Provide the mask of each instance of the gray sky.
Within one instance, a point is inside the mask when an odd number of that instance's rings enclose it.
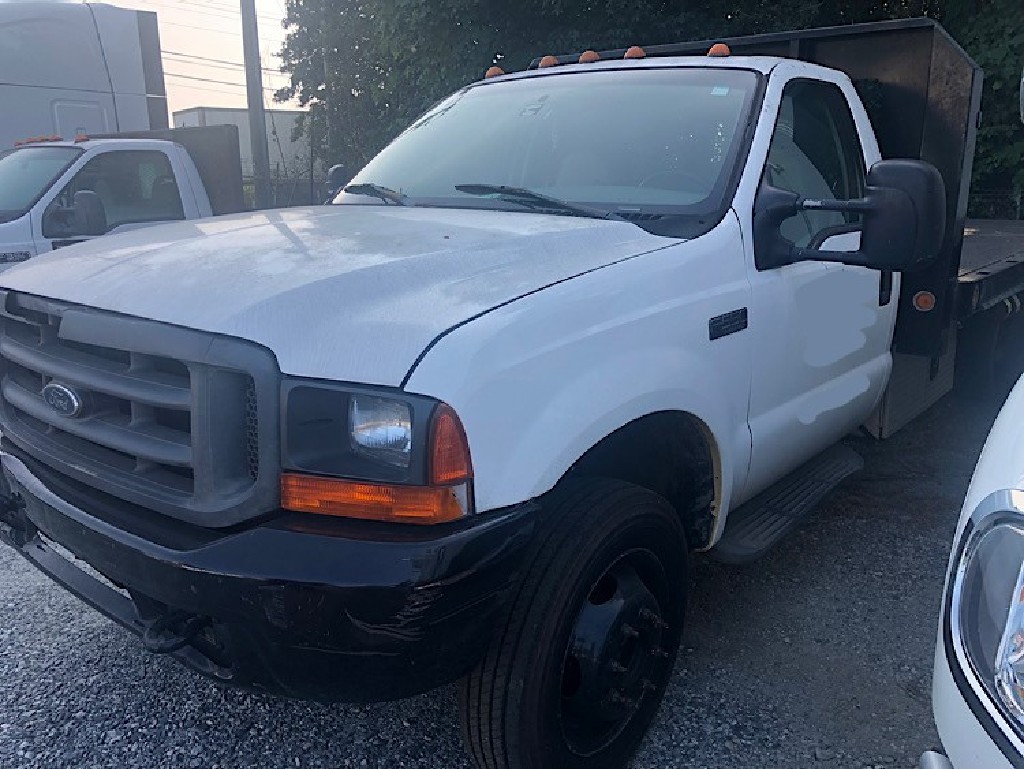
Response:
[[[168,101],[171,112],[198,106],[246,106],[239,4],[230,0],[106,0],[117,6],[154,11],[158,16]],[[256,0],[265,92],[265,103],[267,107],[294,108],[294,104],[275,104],[272,91],[288,83],[288,78],[279,73],[280,61],[277,55],[285,36],[281,21],[285,15],[284,0]]]

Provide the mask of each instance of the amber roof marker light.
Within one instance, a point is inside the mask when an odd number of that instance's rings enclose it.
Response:
[[[639,46],[631,46],[625,53],[623,59],[644,59],[647,55],[645,50]]]
[[[488,68],[485,73],[485,78],[491,78],[499,76],[506,74],[502,68],[495,65]]]
[[[727,57],[731,55],[731,49],[726,43],[716,43],[710,47],[707,53],[707,56],[712,57]]]
[[[601,57],[595,50],[587,50],[582,53],[579,58],[579,63],[584,64],[600,61]]]
[[[538,65],[539,68],[546,68],[556,66],[559,64],[558,58],[552,55],[544,55],[541,59]]]

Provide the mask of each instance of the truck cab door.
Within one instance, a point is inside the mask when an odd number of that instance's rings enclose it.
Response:
[[[41,215],[34,218],[33,227],[42,252],[84,241],[97,236],[77,231],[73,211],[75,193],[84,190],[95,192],[102,204],[106,225],[104,234],[121,232],[157,223],[185,219],[185,214],[176,176],[168,155],[160,150],[128,149],[114,149],[98,154],[86,162],[77,173],[43,204]]]
[[[854,429],[868,417],[881,394],[891,368],[890,346],[895,312],[893,276],[864,268],[812,261],[767,269],[758,265],[758,256],[751,244],[751,331],[755,334],[749,420],[753,453],[745,496],[753,495]],[[800,76],[799,65],[792,65],[795,73],[774,97],[779,106],[762,175],[764,181],[811,199],[849,199],[861,197],[867,166],[879,159],[873,133],[848,81],[825,82],[816,69],[814,78]],[[782,234],[800,247],[855,251],[859,244],[859,216],[825,211],[804,211],[782,223]],[[856,117],[849,104],[857,104]]]

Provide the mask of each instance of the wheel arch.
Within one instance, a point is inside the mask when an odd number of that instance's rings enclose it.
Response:
[[[570,478],[591,477],[616,479],[637,485],[664,497],[677,512],[683,525],[689,546],[698,550],[711,545],[723,493],[721,454],[713,432],[703,420],[688,411],[662,410],[632,420],[604,436],[580,456],[561,476],[559,484]]]

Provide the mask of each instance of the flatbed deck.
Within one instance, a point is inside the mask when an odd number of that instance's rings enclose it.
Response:
[[[1007,299],[1024,292],[1024,221],[982,220],[969,220],[966,224],[958,278],[957,316],[962,320],[993,307]]]

